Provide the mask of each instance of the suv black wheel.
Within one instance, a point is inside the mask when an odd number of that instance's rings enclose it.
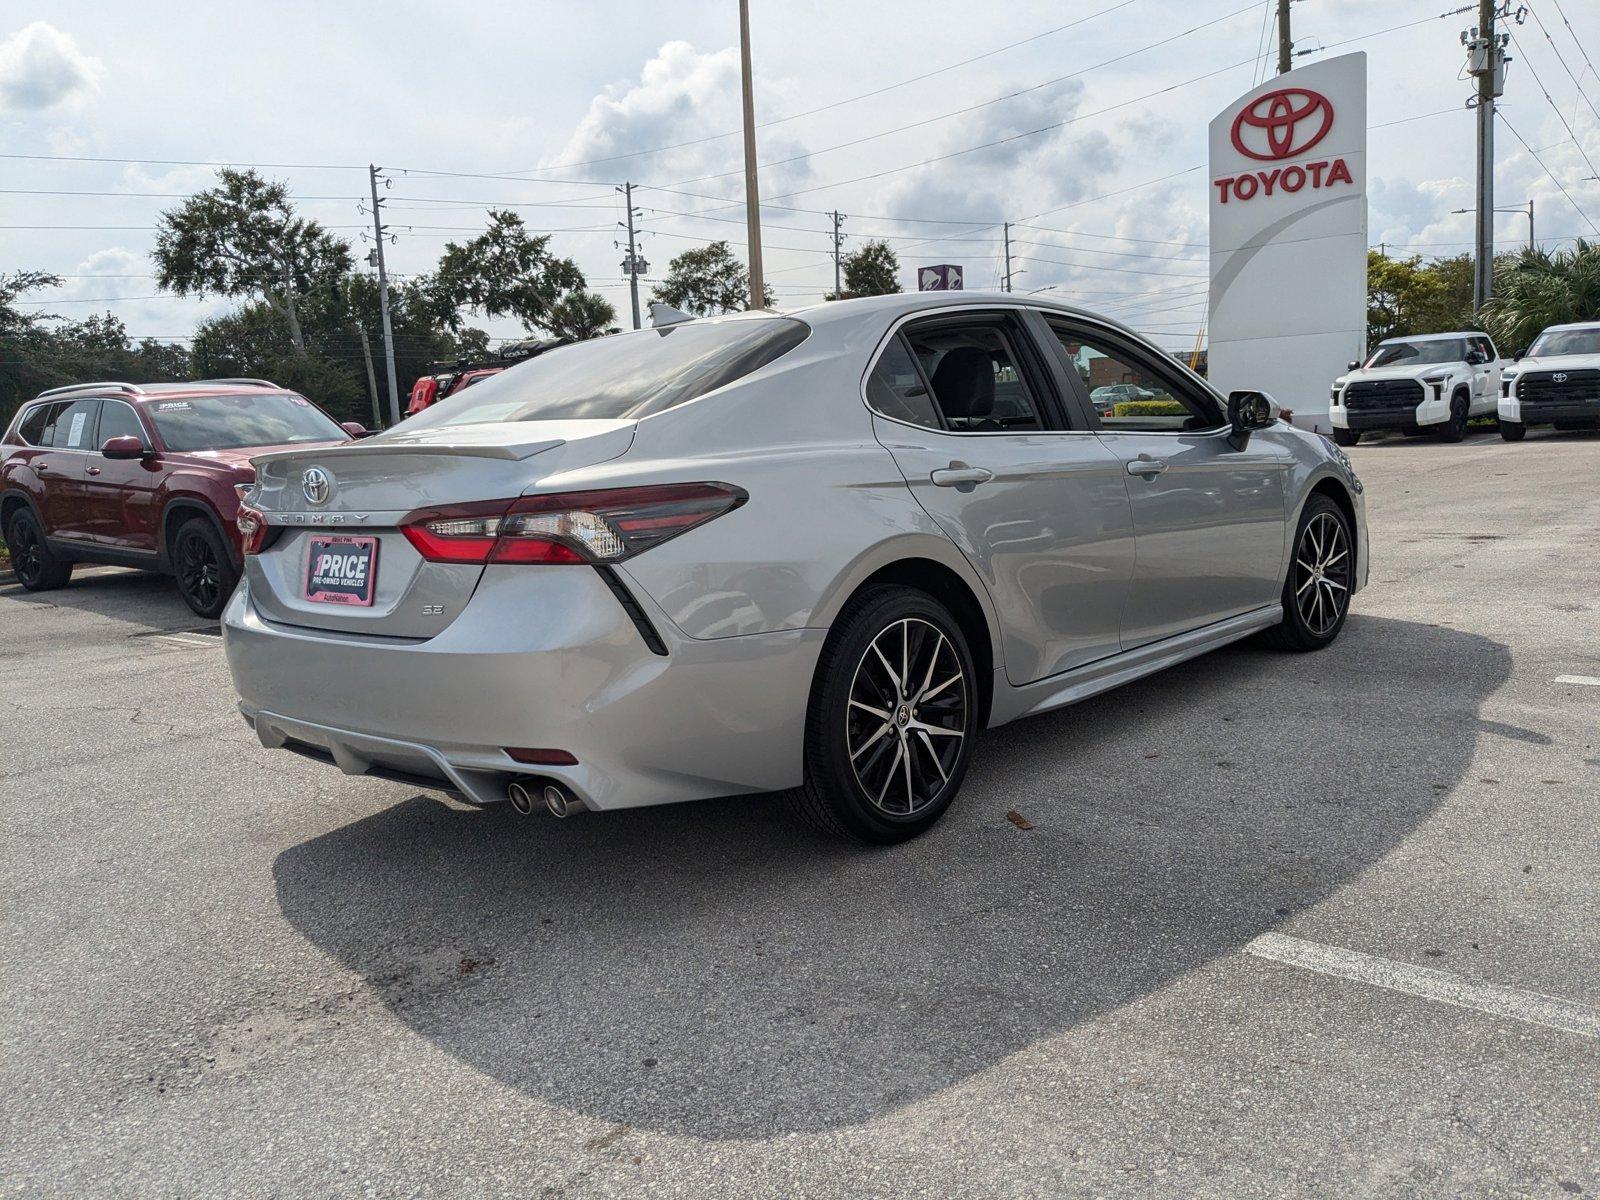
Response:
[[[1334,426],[1333,431],[1333,440],[1339,447],[1353,447],[1359,443],[1362,433],[1358,430],[1341,429]]]
[[[212,619],[220,615],[238,580],[238,576],[221,537],[209,519],[197,516],[184,521],[175,536],[171,550],[172,562],[180,593],[192,611],[202,618]]]
[[[1298,652],[1322,649],[1337,637],[1346,619],[1355,570],[1355,551],[1351,526],[1342,509],[1325,494],[1313,494],[1304,507],[1294,542],[1294,550],[1282,597],[1284,616],[1280,624],[1267,631],[1267,640],[1278,648]]]
[[[1458,443],[1465,439],[1469,418],[1470,401],[1466,393],[1458,392],[1452,397],[1450,415],[1446,422],[1436,427],[1436,435],[1441,442],[1450,443]]]
[[[1509,421],[1502,419],[1498,421],[1499,434],[1505,442],[1519,442],[1524,439],[1527,429],[1525,423]]]
[[[13,517],[6,531],[6,542],[10,552],[13,573],[26,590],[35,591],[57,589],[67,584],[72,573],[73,563],[58,557],[51,551],[38,520],[30,509],[22,508]]]
[[[851,601],[836,621],[818,663],[809,706],[804,753],[804,784],[787,795],[792,807],[806,821],[823,832],[881,844],[904,841],[931,828],[953,800],[965,774],[978,721],[979,692],[973,660],[959,625],[943,605],[922,591],[900,586],[876,588]]]

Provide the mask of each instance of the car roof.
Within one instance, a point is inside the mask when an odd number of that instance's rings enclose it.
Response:
[[[1385,339],[1378,345],[1419,343],[1432,341],[1455,340],[1471,337],[1488,337],[1483,331],[1461,331],[1442,333],[1394,337]]]
[[[1600,329],[1600,322],[1594,321],[1577,322],[1551,325],[1544,328],[1541,333]]]

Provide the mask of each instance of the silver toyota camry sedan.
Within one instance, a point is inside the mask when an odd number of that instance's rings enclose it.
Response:
[[[888,843],[925,831],[956,798],[979,730],[1074,702],[1255,633],[1295,652],[1324,648],[1338,635],[1368,569],[1363,490],[1344,454],[1323,438],[1289,427],[1261,392],[1218,396],[1204,380],[1121,325],[1070,306],[1000,294],[895,295],[681,323],[562,347],[470,388],[382,435],[348,445],[265,454],[240,519],[247,565],[222,626],[241,711],[262,742],[367,774],[555,814],[783,790],[801,815],[831,833]],[[1137,403],[1095,406],[1092,391],[1124,382],[1151,394]]]

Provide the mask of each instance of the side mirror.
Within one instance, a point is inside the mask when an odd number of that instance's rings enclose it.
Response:
[[[1475,366],[1482,365],[1487,362],[1487,357],[1478,351],[1472,351],[1467,354],[1465,361],[1470,365]]]
[[[136,460],[144,458],[150,451],[139,437],[131,435],[124,435],[107,439],[101,447],[101,453],[105,458],[115,460]]]
[[[1232,430],[1230,441],[1238,448],[1242,448],[1252,432],[1270,427],[1276,421],[1272,398],[1264,392],[1253,390],[1236,390],[1229,393],[1227,409],[1228,420]]]
[[[1361,360],[1351,360],[1347,365],[1347,370],[1352,371],[1359,369],[1361,365]]]
[[[371,436],[371,432],[359,422],[351,421],[341,422],[341,427],[350,437],[358,439]]]
[[[1513,356],[1512,361],[1517,362],[1521,360],[1524,355],[1525,351],[1518,350]]]

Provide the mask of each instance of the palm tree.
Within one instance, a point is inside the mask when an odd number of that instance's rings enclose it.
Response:
[[[1502,351],[1523,352],[1548,325],[1571,322],[1600,320],[1600,243],[1579,239],[1570,251],[1524,250],[1496,267],[1496,293],[1482,310],[1483,321]]]

